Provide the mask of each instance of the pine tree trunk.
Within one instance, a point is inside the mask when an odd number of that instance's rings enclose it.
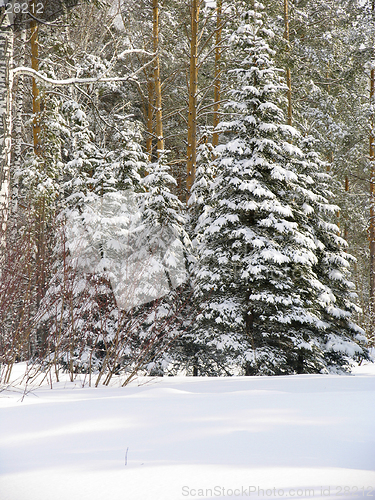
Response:
[[[46,246],[45,201],[43,197],[37,199],[36,243],[37,252],[36,259],[36,272],[35,276],[36,280],[37,304],[42,300],[44,294],[46,269],[45,262],[46,257],[45,250]],[[40,104],[40,95],[35,77],[32,80],[32,94],[33,116],[33,140],[34,154],[41,157],[41,135],[40,113],[41,109]],[[35,71],[39,71],[39,56],[38,33],[38,26],[35,20],[31,20],[30,26],[31,62],[31,66]],[[34,4],[35,0],[33,0],[32,5]]]
[[[198,54],[198,36],[199,14],[200,0],[192,0],[191,5],[191,40],[190,67],[189,90],[188,130],[187,161],[187,180],[186,184],[188,197],[195,178],[197,141],[197,110],[198,66],[197,56]]]
[[[344,238],[347,242],[348,240],[348,228],[347,217],[345,217],[344,235]],[[349,193],[350,188],[349,187],[349,180],[348,176],[345,176],[345,192],[348,193]]]
[[[287,121],[288,125],[292,125],[292,98],[291,75],[291,71],[289,67],[287,67],[286,72],[287,94],[288,107],[287,114]],[[287,42],[289,48],[289,7],[288,0],[284,0],[284,37]]]
[[[12,126],[12,101],[13,79],[12,67],[13,65],[13,43],[14,37],[12,29],[10,26],[8,17],[6,15],[0,28],[0,245],[2,248],[5,244],[5,233],[7,224],[10,193],[10,178]]]
[[[159,48],[159,0],[153,0],[153,49],[157,54],[155,62],[154,73],[155,106],[156,124],[157,145],[158,159],[160,155],[160,152],[164,150],[163,128],[162,123],[162,99],[161,92],[160,69],[160,60],[158,52]]]
[[[214,92],[214,102],[213,125],[214,130],[218,125],[220,120],[219,115],[221,92],[221,52],[222,30],[222,0],[217,0],[216,29],[216,35],[215,58],[215,69]],[[215,131],[212,138],[212,145],[217,147],[219,140],[219,134]]]
[[[150,78],[147,83],[148,91],[147,117],[147,130],[146,149],[150,163],[152,160],[152,154],[153,132],[153,118],[154,96],[154,82],[152,78]]]

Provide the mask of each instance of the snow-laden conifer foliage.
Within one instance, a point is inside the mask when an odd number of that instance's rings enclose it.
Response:
[[[135,251],[132,258],[141,263],[143,268],[139,293],[149,298],[142,303],[148,303],[145,308],[152,308],[152,313],[144,324],[144,333],[149,332],[155,329],[155,324],[163,324],[164,333],[169,342],[168,348],[155,353],[149,366],[152,373],[162,374],[165,368],[170,367],[172,363],[181,366],[180,348],[175,349],[175,341],[189,326],[192,320],[190,316],[191,310],[189,303],[191,292],[188,281],[188,264],[191,254],[191,242],[186,229],[186,207],[172,191],[176,183],[167,164],[167,152],[159,151],[159,160],[147,166],[148,174],[140,181],[146,190],[139,195],[139,208],[142,222],[138,236],[135,240]]]
[[[141,184],[146,190],[139,195],[139,211],[141,219],[141,226],[135,239],[133,259],[143,264],[142,279],[144,286],[144,291],[140,290],[149,300],[141,300],[141,304],[167,295],[187,280],[186,264],[187,252],[189,252],[190,240],[185,229],[186,222],[184,213],[185,209],[184,205],[170,189],[176,182],[166,165],[163,153],[157,162],[148,165],[148,174],[141,180]]]
[[[327,221],[324,211],[330,209],[311,172],[319,166],[295,145],[300,137],[295,129],[285,124],[281,99],[285,86],[273,61],[274,54],[267,41],[273,33],[265,27],[262,4],[255,3],[255,10],[247,11],[232,38],[235,57],[234,67],[231,71],[233,88],[228,106],[230,119],[221,123],[220,128],[227,142],[217,148],[218,162],[217,177],[211,185],[209,207],[203,220],[204,234],[199,250],[199,261],[196,267],[196,298],[203,306],[198,331],[202,344],[215,347],[218,359],[224,357],[245,374],[271,374],[315,372],[326,371],[332,364],[339,367],[363,351],[353,338],[357,328],[350,324],[352,308],[350,286],[345,277],[349,258],[342,249],[343,241],[336,233],[337,227]]]
[[[335,186],[336,192],[340,192],[333,178],[324,171],[325,165],[314,150],[314,140],[309,136],[300,141],[305,154],[299,168],[299,178],[305,182],[308,189],[302,189],[302,209],[308,216],[308,223],[312,226],[315,238],[317,262],[314,269],[322,286],[318,298],[318,306],[319,314],[324,323],[324,338],[325,360],[329,367],[341,366],[360,355],[367,355],[363,350],[366,343],[365,332],[354,323],[352,315],[361,311],[355,302],[357,297],[354,284],[350,279],[350,265],[356,261],[347,251],[348,244],[340,235],[340,228],[329,220],[335,219],[340,207],[329,202],[334,196],[331,188]]]
[[[193,240],[192,242],[195,248],[200,241],[201,235],[200,222],[204,220],[205,216],[204,215],[209,198],[209,192],[210,185],[215,177],[215,171],[216,165],[214,161],[214,148],[208,140],[207,133],[205,133],[202,138],[202,144],[199,144],[197,158],[197,166],[194,183],[193,184],[188,201],[189,213],[189,227]]]
[[[48,338],[49,347],[53,352],[49,360],[55,367],[56,373],[60,366],[73,372],[101,369],[106,354],[113,345],[121,320],[106,267],[108,246],[116,244],[111,233],[111,227],[117,214],[94,209],[103,204],[103,197],[110,193],[115,193],[124,186],[133,187],[140,178],[138,172],[144,164],[144,156],[136,139],[136,131],[130,132],[135,128],[129,126],[127,133],[119,131],[116,138],[122,147],[120,151],[111,151],[99,144],[91,128],[87,115],[76,100],[70,99],[60,104],[45,128],[55,130],[57,123],[61,123],[53,159],[59,166],[59,196],[56,208],[59,224],[54,226],[54,265],[39,310],[36,326],[37,332],[43,332]],[[45,349],[44,343],[39,340],[41,351]]]

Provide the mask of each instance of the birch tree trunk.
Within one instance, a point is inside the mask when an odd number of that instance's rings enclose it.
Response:
[[[14,114],[13,125],[14,132],[13,151],[12,157],[13,159],[13,167],[15,172],[20,172],[22,167],[22,153],[23,131],[23,127],[22,116],[25,92],[24,77],[21,73],[14,81],[15,98],[13,116]],[[20,66],[24,66],[26,62],[26,56],[25,58],[27,36],[26,29],[21,29],[19,37],[20,45],[18,49],[16,49],[19,55],[17,62]],[[18,183],[13,180],[12,187],[12,191],[11,195],[12,199],[12,213],[16,214],[18,210]]]
[[[195,178],[197,141],[197,100],[198,78],[198,63],[197,59],[198,53],[198,30],[199,20],[200,0],[191,0],[191,29],[190,52],[189,98],[188,121],[188,134],[187,157],[187,180],[186,185],[188,197]]]
[[[10,179],[12,124],[12,101],[13,79],[12,67],[13,65],[13,42],[14,40],[13,31],[10,25],[11,21],[6,15],[0,27],[0,230],[0,245],[2,248],[5,244],[5,233],[8,217],[10,194]]]

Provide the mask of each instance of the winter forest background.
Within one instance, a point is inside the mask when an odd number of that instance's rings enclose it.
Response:
[[[0,6],[0,219],[0,380],[8,382],[15,362],[28,361],[30,378],[41,374],[86,373],[94,385],[109,383],[113,375],[125,374],[124,385],[139,373],[154,375],[260,375],[340,372],[368,357],[375,338],[375,151],[374,140],[375,50],[375,0],[263,0],[130,0],[73,2],[34,1]]]

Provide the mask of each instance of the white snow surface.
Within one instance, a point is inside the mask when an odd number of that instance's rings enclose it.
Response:
[[[186,498],[321,498],[375,498],[375,364],[368,363],[355,369],[353,375],[309,375],[274,377],[246,377],[212,378],[188,377],[140,378],[122,389],[119,379],[113,387],[82,387],[82,381],[54,383],[52,389],[46,385],[25,388],[14,383],[0,391],[0,499],[5,500],[175,500]]]

